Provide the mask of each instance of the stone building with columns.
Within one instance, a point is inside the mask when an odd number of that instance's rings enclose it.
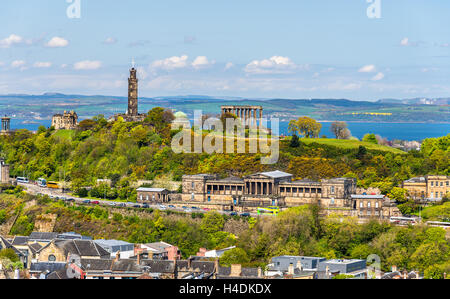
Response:
[[[253,127],[262,126],[263,110],[263,106],[240,106],[233,105],[229,106],[221,106],[222,115],[228,113],[236,115],[240,119],[242,120],[243,124],[247,127]]]
[[[356,179],[348,178],[340,178],[317,181],[307,180],[293,181],[293,175],[280,171],[272,171],[253,174],[242,178],[236,177],[232,177],[221,179],[216,175],[207,174],[191,175],[184,176],[182,185],[183,191],[182,196],[182,200],[186,202],[197,203],[206,203],[221,206],[225,209],[250,211],[260,207],[276,206],[283,207],[293,207],[313,203],[317,203],[324,207],[333,208],[352,207],[351,195],[356,193]]]

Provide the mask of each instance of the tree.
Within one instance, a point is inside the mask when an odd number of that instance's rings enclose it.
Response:
[[[0,259],[6,259],[14,263],[19,261],[19,257],[17,255],[14,251],[13,249],[9,248],[5,249],[0,250]]]
[[[395,187],[394,187],[388,195],[389,198],[392,199],[396,200],[399,203],[405,203],[407,200],[406,194],[407,196],[407,190],[403,188]]]
[[[349,130],[346,122],[336,121],[337,122],[333,122],[331,126],[331,132],[335,135],[337,139],[349,139],[351,136],[350,130]]]
[[[222,230],[224,226],[225,222],[223,216],[216,212],[208,212],[202,220],[201,227],[202,230],[206,233],[212,234]]]
[[[294,134],[291,139],[290,143],[290,147],[294,148],[298,148],[300,145],[299,137],[295,134]]]
[[[250,260],[245,250],[244,250],[240,248],[234,248],[234,249],[227,251],[222,255],[220,259],[220,263],[222,266],[229,267],[234,264],[239,264],[244,266],[248,264]]]
[[[369,143],[378,144],[378,141],[375,134],[367,134],[364,136],[362,141],[365,142]]]
[[[311,118],[307,117],[302,117],[297,120],[292,120],[289,124],[289,131],[295,134],[297,134],[301,136],[305,136],[307,138],[318,138],[320,134],[322,128],[322,124],[319,123],[315,120]]]

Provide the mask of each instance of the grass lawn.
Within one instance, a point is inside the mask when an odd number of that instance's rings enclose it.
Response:
[[[406,154],[404,151],[386,146],[369,143],[355,140],[349,140],[327,139],[321,139],[323,138],[316,139],[312,139],[302,138],[301,141],[306,144],[310,144],[315,143],[347,149],[358,149],[361,145],[371,150],[375,150],[389,152],[396,154]]]

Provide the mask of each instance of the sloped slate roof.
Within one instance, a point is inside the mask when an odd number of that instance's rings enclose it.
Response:
[[[29,245],[29,247],[33,254],[37,253],[41,248],[42,250],[42,246],[38,243],[33,243]]]
[[[23,256],[23,254],[7,240],[1,236],[0,237],[0,250],[3,249],[13,249],[15,253],[19,256]]]
[[[52,272],[57,271],[63,269],[65,269],[66,263],[59,263],[45,262],[41,262],[39,263],[32,263],[30,266],[30,272],[45,272],[47,271]]]
[[[143,266],[147,268],[149,273],[173,273],[175,269],[175,264],[173,261],[159,260],[142,260],[141,262],[141,266]]]
[[[19,236],[15,236],[12,242],[13,247],[14,246],[19,245],[26,245],[28,241],[29,237]]]
[[[46,240],[50,241],[57,238],[58,234],[59,233],[47,232],[32,232],[29,237],[29,240]]]
[[[76,254],[81,257],[86,256],[94,256],[98,257],[109,256],[111,254],[93,241],[89,240],[57,240],[55,243],[56,246],[64,250],[65,254]]]

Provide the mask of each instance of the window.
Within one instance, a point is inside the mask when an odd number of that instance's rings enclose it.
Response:
[[[442,183],[441,181],[440,186],[443,187],[443,182]]]
[[[439,198],[439,192],[436,192],[436,198]]]
[[[195,187],[195,183],[193,181],[191,184],[192,189],[196,188]]]
[[[208,202],[212,201],[211,200],[211,196],[208,196]]]
[[[371,204],[372,203],[368,202],[368,208],[371,208]]]
[[[56,256],[54,255],[49,255],[48,257],[48,261],[51,262],[55,262],[56,260]]]
[[[334,194],[335,192],[335,186],[332,186],[331,189],[331,194]]]
[[[140,201],[144,200],[143,199],[143,195],[140,195]]]
[[[191,200],[195,200],[195,195],[193,192],[191,195]]]
[[[335,205],[335,200],[336,199],[332,198],[330,203],[332,204],[330,205]]]
[[[363,208],[364,207],[364,203],[362,202],[360,202],[360,208]]]

